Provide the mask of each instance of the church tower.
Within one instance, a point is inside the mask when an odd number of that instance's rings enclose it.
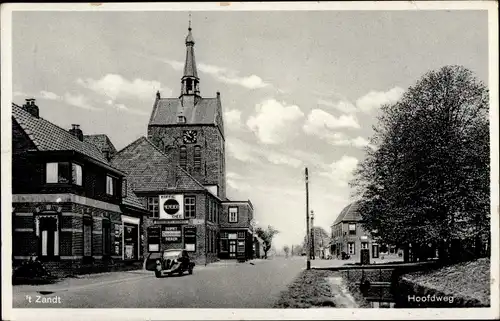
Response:
[[[172,161],[184,169],[209,190],[224,201],[226,199],[225,156],[225,141],[221,101],[219,91],[214,98],[205,98],[200,95],[200,79],[197,71],[194,47],[195,43],[192,33],[191,22],[190,20],[187,35],[185,39],[186,53],[181,85],[180,95],[175,98],[163,98],[158,91],[156,97],[148,126],[148,138],[159,148],[169,155]]]

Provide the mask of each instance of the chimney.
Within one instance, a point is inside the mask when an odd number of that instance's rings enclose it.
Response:
[[[23,109],[30,113],[33,116],[37,118],[39,118],[39,109],[37,105],[35,103],[35,99],[33,98],[28,98],[30,99],[26,99],[26,101],[24,105],[23,104]]]
[[[78,127],[81,125],[76,124],[72,124],[72,129],[69,130],[69,131],[72,135],[76,137],[81,141],[83,141],[83,133],[81,129]]]

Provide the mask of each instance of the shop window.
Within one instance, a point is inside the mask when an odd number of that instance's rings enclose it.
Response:
[[[238,234],[238,238],[240,239],[244,239],[245,237],[245,232],[243,231],[239,231]]]
[[[46,163],[46,183],[56,183],[69,184],[71,180],[70,166],[70,162],[58,162],[60,163],[54,162],[56,163]]]
[[[228,241],[227,239],[221,239],[221,252],[228,252],[229,248]]]
[[[185,217],[188,218],[195,218],[196,216],[196,200],[195,196],[186,196],[184,200],[185,205]]]
[[[72,166],[72,183],[79,186],[82,186],[83,179],[82,166],[78,164],[73,163]]]
[[[179,163],[180,167],[186,170],[187,166],[187,151],[186,146],[180,146],[179,153]]]
[[[236,207],[230,207],[229,210],[229,222],[232,223],[236,223],[238,220],[238,208]]]
[[[194,170],[196,171],[200,171],[201,169],[201,147],[198,145],[194,147]]]
[[[349,235],[356,235],[356,224],[349,224],[348,228],[349,230]]]
[[[349,242],[348,245],[348,254],[350,255],[354,255],[355,253],[355,243],[353,242]]]
[[[241,253],[245,252],[245,242],[243,241],[238,241],[238,245],[237,250],[240,254]]]
[[[152,216],[152,217],[156,218],[159,217],[159,198],[157,197],[148,197],[147,200],[147,207]]]

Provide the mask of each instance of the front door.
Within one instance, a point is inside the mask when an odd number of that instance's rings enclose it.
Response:
[[[53,257],[59,255],[59,250],[58,246],[59,244],[57,226],[57,218],[48,217],[40,218],[40,242],[39,253],[41,257]]]
[[[229,257],[231,258],[235,258],[236,256],[236,240],[229,240]]]

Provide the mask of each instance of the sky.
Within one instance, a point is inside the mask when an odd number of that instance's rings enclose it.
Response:
[[[218,90],[221,94],[226,134],[227,195],[232,200],[252,200],[256,222],[262,226],[272,225],[280,231],[274,242],[276,247],[301,243],[306,229],[306,212],[304,167],[310,168],[309,205],[315,216],[315,224],[330,233],[330,226],[342,209],[353,200],[348,183],[356,166],[364,158],[381,105],[397,101],[406,90],[428,71],[452,64],[462,65],[472,70],[479,79],[488,83],[488,32],[486,11],[449,11],[300,11],[192,12],[192,25],[202,97],[215,97]],[[32,12],[13,12],[13,101],[21,105],[26,97],[35,97],[42,117],[64,128],[78,123],[85,134],[107,134],[118,150],[147,133],[147,126],[157,89],[163,97],[179,96],[189,12]]]

